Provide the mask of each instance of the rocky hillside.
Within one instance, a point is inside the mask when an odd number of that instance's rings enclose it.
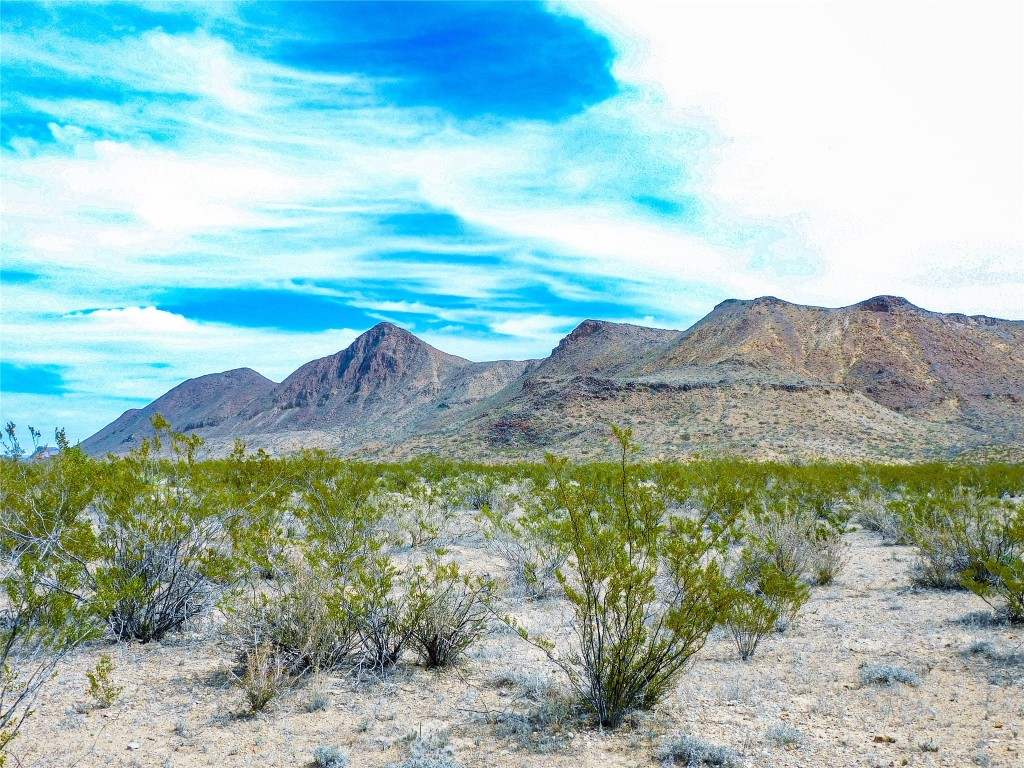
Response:
[[[962,452],[1024,447],[1024,322],[925,311],[900,298],[884,296],[839,309],[801,306],[770,297],[725,302],[684,332],[585,320],[543,360],[475,363],[441,352],[392,324],[378,324],[337,355],[307,363],[277,386],[263,378],[241,403],[226,379],[222,395],[208,389],[236,371],[188,381],[141,411],[130,411],[84,444],[90,452],[123,451],[134,445],[148,416],[159,411],[177,428],[199,432],[215,451],[227,450],[236,435],[276,453],[318,446],[358,455],[397,457],[431,449],[481,459],[539,458],[546,450],[581,456],[603,455],[610,422],[632,427],[650,454],[669,457],[722,453],[781,459],[829,458],[899,460],[954,457]],[[208,393],[207,407],[193,395],[189,408],[172,408],[182,390]]]
[[[82,442],[82,446],[89,454],[123,453],[138,446],[144,438],[152,434],[150,419],[159,413],[178,431],[190,432],[194,431],[207,432],[224,421],[234,417],[252,401],[270,392],[275,386],[274,382],[247,367],[220,373],[210,374],[186,381],[166,393],[142,409],[130,409],[113,422]]]

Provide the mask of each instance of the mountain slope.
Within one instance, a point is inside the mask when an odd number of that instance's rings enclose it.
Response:
[[[271,390],[253,401],[232,419],[199,433],[222,444],[236,436],[243,436],[254,446],[291,450],[306,447],[368,446],[391,443],[450,420],[464,409],[504,388],[527,367],[525,362],[511,361],[476,363],[440,351],[391,323],[380,323],[356,339],[347,349],[304,365]]]
[[[788,375],[850,388],[899,413],[920,415],[925,418],[961,417],[968,426],[989,430],[1002,428],[1005,409],[1024,403],[1024,323],[925,311],[898,297],[881,296],[847,307],[832,309],[795,305],[769,297],[746,302],[724,301],[661,356],[644,365],[645,373],[661,374],[690,367],[745,367],[763,379]]]
[[[198,382],[241,373],[230,372],[187,382],[140,411],[130,411],[84,444],[91,453],[128,449],[148,415],[170,407],[174,426],[199,432],[213,452],[228,451],[235,436],[276,453],[317,446],[365,456],[400,457],[431,449],[479,459],[540,457],[547,451],[575,455],[603,455],[610,422],[632,427],[650,455],[675,456],[722,453],[780,459],[829,458],[899,460],[948,457],[993,446],[1024,446],[1024,322],[930,312],[897,297],[883,296],[838,309],[794,305],[772,297],[726,301],[684,332],[593,320],[581,322],[544,360],[475,363],[438,350],[388,322],[375,326],[337,354],[305,364],[277,386],[261,377],[241,397],[226,380],[201,393]]]
[[[275,387],[275,383],[249,368],[242,368],[190,379],[175,387],[142,409],[130,409],[112,423],[82,442],[83,449],[93,455],[103,455],[109,452],[122,453],[138,447],[143,439],[153,435],[150,419],[158,413],[169,421],[175,431],[188,432],[209,429],[233,417],[250,402],[269,392]]]

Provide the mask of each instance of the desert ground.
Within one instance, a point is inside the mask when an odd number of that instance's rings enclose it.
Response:
[[[383,679],[340,672],[296,686],[258,715],[245,715],[241,693],[228,681],[229,652],[219,643],[216,617],[184,634],[148,644],[94,643],[77,653],[42,691],[33,714],[12,746],[13,766],[139,767],[240,766],[313,766],[316,747],[335,745],[348,754],[351,766],[386,766],[407,760],[411,743],[447,744],[431,766],[563,768],[658,765],[658,745],[680,734],[690,734],[740,753],[736,765],[770,768],[828,766],[1024,766],[1024,628],[990,622],[988,607],[971,592],[919,590],[907,575],[916,553],[910,547],[884,546],[878,534],[855,530],[844,535],[850,545],[848,564],[835,584],[816,588],[793,627],[767,638],[751,661],[740,661],[730,636],[716,629],[666,702],[611,733],[575,724],[553,714],[546,725],[522,716],[540,710],[557,713],[561,682],[555,667],[517,635],[499,625],[453,669],[431,672],[408,660]],[[528,627],[544,626],[550,634],[564,633],[570,613],[564,600],[551,598],[542,601],[510,600],[508,607]],[[110,708],[96,708],[87,694],[87,674],[105,652],[114,657],[113,681],[123,689]],[[493,573],[498,566],[485,552],[483,540],[470,535],[451,551],[466,563]],[[866,669],[892,666],[919,678],[919,685],[863,683]]]

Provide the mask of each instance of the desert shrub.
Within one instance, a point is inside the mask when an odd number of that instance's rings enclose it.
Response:
[[[304,562],[298,562],[274,584],[272,590],[239,595],[225,607],[229,619],[225,628],[227,644],[243,666],[253,654],[266,647],[271,648],[288,675],[295,676],[335,668],[351,660],[359,645],[359,637],[346,593],[337,587],[328,574]]]
[[[92,671],[87,672],[88,687],[87,691],[98,708],[110,708],[123,690],[123,687],[115,685],[112,676],[114,669],[113,661],[109,654],[102,654],[95,667]]]
[[[749,550],[744,553],[739,566],[731,578],[735,588],[735,596],[724,617],[724,624],[734,640],[741,659],[750,660],[763,638],[774,632],[781,622],[790,622],[809,597],[809,589],[795,577],[784,573],[772,562],[765,562],[760,555]]]
[[[900,683],[916,687],[921,684],[921,678],[917,673],[901,667],[890,665],[866,665],[861,669],[860,679],[862,685],[883,685],[892,686]]]
[[[816,533],[815,544],[810,563],[810,573],[813,583],[823,586],[833,583],[849,562],[849,544],[844,540],[841,530],[828,526],[819,526]]]
[[[102,628],[90,598],[89,574],[86,565],[96,551],[96,536],[85,511],[95,492],[92,463],[79,448],[71,448],[61,430],[56,435],[59,454],[48,462],[29,463],[22,460],[14,423],[7,423],[6,457],[0,458],[0,764],[7,744],[12,740],[31,711],[38,692],[63,661],[83,643],[99,634]]]
[[[462,653],[485,635],[489,624],[489,614],[485,603],[491,586],[482,578],[464,574],[457,563],[443,561],[444,550],[438,550],[427,558],[426,563],[415,566],[409,577],[409,615],[411,639],[427,668],[445,667],[454,663]]]
[[[913,541],[906,518],[899,511],[899,498],[886,494],[882,488],[874,487],[851,495],[849,502],[853,512],[853,518],[867,530],[881,534],[883,545],[910,545]]]
[[[551,595],[558,586],[557,572],[568,556],[568,550],[563,542],[556,536],[546,511],[534,493],[527,491],[502,497],[499,505],[483,511],[480,517],[481,525],[489,550],[503,559],[508,567],[510,589],[513,594],[524,595],[534,599],[542,599]]]
[[[815,551],[815,543],[818,520],[812,509],[792,506],[788,500],[765,494],[750,511],[746,534],[746,546],[749,553],[756,553],[758,559],[772,566],[773,570],[787,578],[798,579],[810,570]]]
[[[305,527],[307,558],[314,563],[323,564],[331,570],[335,579],[345,583],[357,574],[362,563],[380,549],[385,537],[385,505],[379,503],[380,474],[372,465],[349,462],[338,464],[322,454],[309,453],[300,464],[302,475],[298,481],[300,500],[297,516]]]
[[[311,713],[325,709],[330,706],[331,700],[327,690],[327,678],[324,672],[313,673],[306,686],[305,692],[305,698],[302,706],[305,711]]]
[[[432,482],[422,479],[408,485],[403,492],[391,492],[382,497],[392,512],[401,536],[414,548],[446,543],[460,534],[456,527],[458,509],[463,502],[463,490],[455,477]]]
[[[972,539],[968,548],[971,564],[962,574],[963,583],[1009,621],[1017,623],[1024,622],[1024,508],[1003,502],[992,508],[985,525],[979,525],[980,535]]]
[[[683,767],[688,768],[701,768],[706,765],[715,768],[740,768],[740,755],[734,750],[724,746],[714,744],[700,738],[687,734],[683,734],[671,738],[662,743],[657,750],[655,755],[665,768]]]
[[[313,755],[313,761],[317,768],[348,768],[349,762],[348,755],[335,745],[322,745],[315,748]]]
[[[172,433],[169,424],[158,415],[152,422],[156,433],[128,456],[108,463],[96,507],[99,516],[98,561],[94,574],[94,587],[99,600],[104,603],[106,620],[117,639],[157,640],[211,609],[223,593],[253,568],[247,556],[257,550],[254,539],[264,540],[268,530],[251,522],[257,506],[255,498],[234,492],[200,466],[195,455],[204,442],[198,437]],[[168,443],[172,458],[158,458]]]
[[[350,607],[355,629],[360,639],[362,648],[362,666],[378,673],[384,673],[398,662],[404,649],[413,636],[416,627],[412,619],[412,606],[409,586],[399,587],[397,583],[399,572],[389,557],[378,556],[369,561],[360,573],[351,597]]]
[[[1005,501],[982,496],[972,489],[957,487],[946,493],[936,493],[918,497],[908,504],[907,514],[919,556],[911,575],[915,582],[923,586],[948,589],[968,587],[1011,617],[1024,614],[1024,512]]]
[[[461,490],[460,495],[465,506],[469,509],[475,511],[481,511],[493,507],[499,498],[499,494],[496,479],[486,474],[475,473],[464,475],[460,477]]]
[[[221,488],[236,508],[236,513],[230,515],[231,542],[240,578],[274,579],[287,564],[287,553],[292,540],[288,531],[294,529],[296,521],[289,504],[294,484],[290,476],[288,460],[272,458],[262,449],[250,454],[244,440],[236,437],[231,454],[224,458],[203,461],[200,466],[208,484]]]
[[[454,751],[448,743],[448,737],[444,734],[432,734],[425,737],[414,734],[410,742],[408,756],[400,762],[389,764],[388,768],[461,768]]]
[[[848,547],[843,538],[846,522],[846,513],[835,512],[829,489],[819,489],[813,493],[806,486],[799,486],[798,491],[788,491],[796,494],[797,502],[785,490],[767,490],[749,510],[745,544],[748,552],[756,554],[758,559],[772,566],[781,576],[791,579],[808,578],[812,583],[823,585],[831,583],[845,566]]]
[[[540,753],[547,753],[559,750],[567,745],[569,729],[581,719],[578,702],[553,678],[534,671],[513,668],[502,671],[492,679],[492,684],[502,688],[512,688],[514,693],[513,704],[490,718],[494,722],[496,734],[500,737],[514,739],[520,748]]]
[[[768,727],[765,732],[765,741],[781,746],[801,745],[804,741],[804,734],[800,731],[792,726],[785,723],[777,723]]]
[[[243,669],[240,673],[228,669],[228,675],[232,682],[241,689],[246,698],[249,710],[254,713],[262,710],[290,686],[291,680],[284,662],[270,643],[262,643],[251,650],[246,656]]]
[[[567,655],[560,655],[551,641],[529,634],[510,619],[505,619],[525,638],[541,648],[564,673],[577,696],[604,726],[616,727],[631,708],[651,708],[666,694],[729,605],[733,593],[721,571],[720,557],[727,545],[730,522],[714,520],[723,510],[709,509],[699,516],[666,516],[663,493],[632,467],[629,459],[636,450],[629,430],[614,429],[621,455],[618,465],[569,470],[566,461],[549,457],[548,463],[553,479],[543,497],[554,533],[571,554],[557,574],[574,614],[572,643]]]

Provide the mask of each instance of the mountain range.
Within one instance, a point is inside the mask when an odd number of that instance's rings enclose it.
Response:
[[[391,323],[379,323],[337,354],[306,363],[279,384],[246,367],[187,380],[143,408],[130,410],[81,444],[93,455],[127,452],[152,433],[150,417],[161,413],[176,430],[200,434],[213,454],[228,452],[237,437],[277,455],[306,448],[331,449],[345,455],[389,459],[430,451],[457,457],[488,460],[535,459],[548,452],[584,458],[606,456],[610,424],[632,427],[647,456],[669,458],[731,454],[763,459],[796,460],[816,459],[897,461],[1024,454],[1024,322],[926,311],[897,296],[880,296],[846,307],[833,309],[792,304],[773,297],[725,301],[685,332],[594,320],[582,321],[544,360],[473,362],[441,351]]]

